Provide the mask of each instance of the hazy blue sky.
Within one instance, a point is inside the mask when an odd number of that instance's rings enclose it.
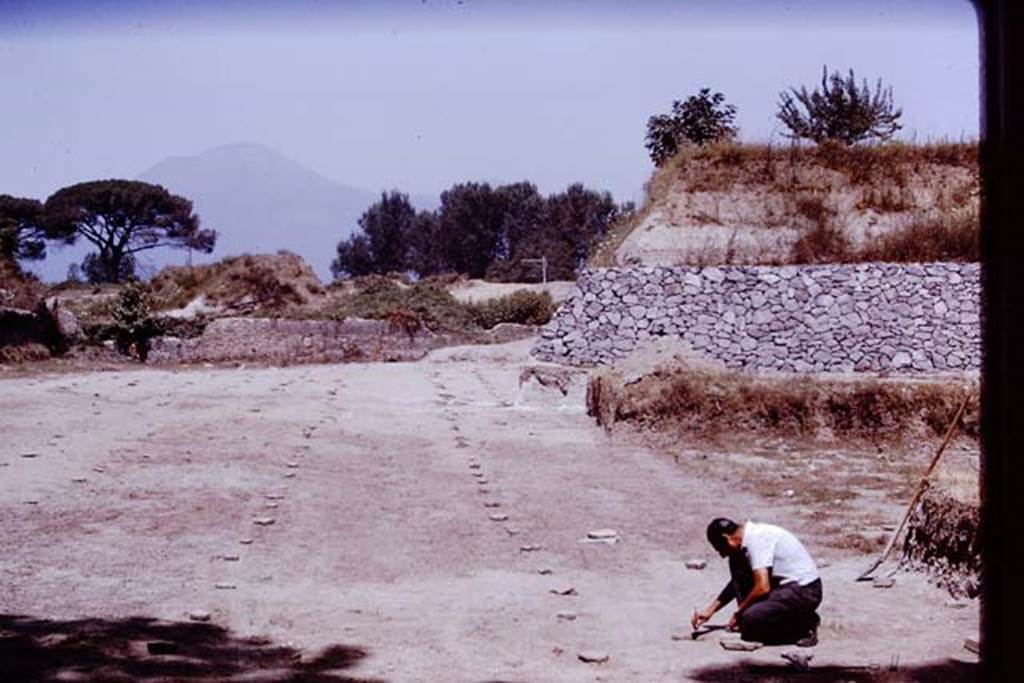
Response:
[[[0,192],[42,198],[65,184],[103,177],[133,177],[167,156],[195,154],[224,143],[252,141],[273,147],[334,180],[375,191],[392,187],[431,195],[461,180],[534,180],[545,193],[577,181],[613,192],[619,200],[638,199],[651,169],[643,144],[646,119],[705,85],[724,92],[737,107],[742,140],[783,140],[774,115],[780,89],[817,82],[823,63],[891,84],[904,112],[905,138],[976,137],[978,128],[978,49],[974,10],[966,0],[800,2],[775,0],[699,2],[481,2],[473,1],[350,2],[48,1],[0,0]]]

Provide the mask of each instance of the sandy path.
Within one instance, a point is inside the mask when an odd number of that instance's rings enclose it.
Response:
[[[583,681],[738,680],[786,673],[779,655],[784,647],[743,654],[723,652],[714,634],[698,642],[674,640],[695,605],[704,604],[725,580],[725,569],[707,548],[702,529],[714,514],[771,519],[800,531],[801,516],[749,495],[729,494],[722,482],[696,478],[656,452],[610,441],[577,407],[519,400],[517,364],[490,360],[258,369],[119,372],[0,381],[0,524],[0,613],[51,619],[186,619],[190,610],[203,609],[235,636],[260,635],[301,648],[304,662],[336,643],[368,652],[346,675],[398,681]],[[900,575],[895,589],[883,590],[851,581],[865,561],[832,553],[823,572],[826,594],[820,645],[813,652],[822,680],[874,680],[870,665],[886,667],[898,654],[901,680],[970,678],[962,639],[977,632],[977,607],[944,608],[946,597],[915,575]],[[615,528],[622,541],[615,545],[581,543],[588,529]],[[606,651],[610,661],[587,665],[576,658],[580,650]],[[710,561],[705,571],[687,571],[682,563],[693,556]],[[252,523],[261,515],[275,518],[269,527]],[[573,611],[576,620],[558,619],[559,611]],[[572,587],[574,596],[549,592]]]

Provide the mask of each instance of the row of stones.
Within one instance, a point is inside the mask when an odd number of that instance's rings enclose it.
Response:
[[[918,372],[977,369],[980,355],[979,297],[980,275],[977,264],[936,263],[919,265],[871,264],[794,267],[747,266],[702,268],[688,267],[591,270],[583,274],[574,293],[542,332],[533,354],[544,360],[582,364],[609,362],[621,357],[645,340],[659,336],[674,336],[729,366],[790,371],[881,371]]]

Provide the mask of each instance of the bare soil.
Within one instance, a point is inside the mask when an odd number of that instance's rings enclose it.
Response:
[[[896,516],[899,505],[857,479],[848,484],[851,496],[878,510],[878,520],[864,521],[846,503],[809,507],[804,497],[763,496],[784,487],[798,489],[812,463],[841,483],[856,456],[840,453],[789,454],[777,487],[756,490],[733,465],[752,455],[737,447],[679,443],[655,448],[647,438],[608,436],[585,415],[581,390],[567,393],[518,383],[529,343],[517,343],[506,352],[447,349],[417,363],[87,372],[8,377],[0,386],[0,678],[7,680],[539,681],[788,680],[791,674],[777,647],[739,654],[721,649],[716,633],[691,641],[688,622],[692,608],[706,604],[727,579],[726,568],[704,541],[703,527],[716,514],[770,521],[792,528],[823,564],[823,624],[807,681],[976,680],[978,659],[961,645],[978,634],[978,602],[956,610],[921,574],[899,574],[890,590],[854,581],[870,557],[825,538]],[[615,528],[618,544],[582,543],[589,530]],[[587,649],[608,654],[605,664],[584,663],[577,656]],[[685,560],[706,558],[706,570],[686,570]],[[188,622],[193,610],[209,611],[210,622]],[[778,464],[768,456],[753,468],[766,473]]]

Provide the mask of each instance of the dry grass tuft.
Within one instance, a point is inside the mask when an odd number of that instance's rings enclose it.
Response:
[[[592,377],[588,391],[588,412],[609,430],[615,422],[632,422],[663,427],[670,426],[704,436],[736,431],[816,439],[855,438],[897,440],[923,435],[942,435],[965,393],[978,397],[978,383],[966,380],[947,382],[819,375],[757,375],[735,371],[680,367],[673,370],[662,368],[631,382],[625,382],[618,370],[605,370]],[[980,435],[977,399],[961,421],[962,434],[975,440]]]
[[[202,295],[210,303],[254,313],[280,312],[289,307],[305,306],[323,296],[325,290],[309,266],[298,256],[289,252],[280,252],[273,255],[246,255],[228,258],[213,264],[200,266],[163,268],[150,283],[155,309],[162,310],[181,308]]]

